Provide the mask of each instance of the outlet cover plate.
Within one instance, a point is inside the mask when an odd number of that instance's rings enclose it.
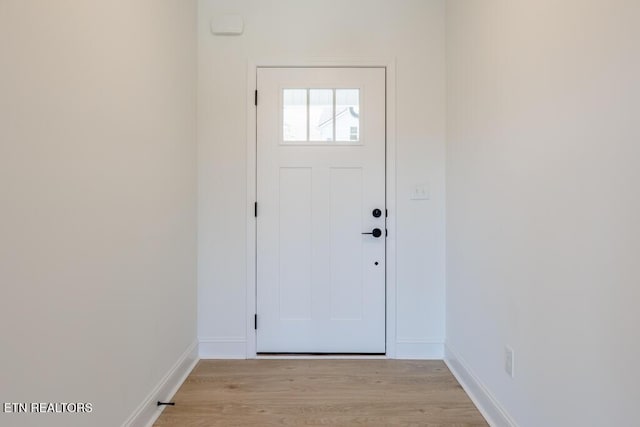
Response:
[[[505,366],[505,370],[508,375],[512,378],[514,378],[514,352],[513,350],[509,345],[505,346],[505,360],[504,358]]]
[[[417,184],[411,193],[410,198],[412,200],[429,200],[430,198],[430,192],[429,185],[427,184]]]

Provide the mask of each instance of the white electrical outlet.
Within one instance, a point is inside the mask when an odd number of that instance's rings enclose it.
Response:
[[[425,183],[426,184],[418,184],[416,185],[411,193],[410,198],[412,200],[429,200],[430,198],[430,192],[429,185]]]
[[[514,353],[513,349],[509,346],[505,346],[505,370],[508,375],[512,378],[514,378]]]

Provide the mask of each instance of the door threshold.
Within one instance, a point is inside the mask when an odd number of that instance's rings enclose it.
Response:
[[[258,353],[256,356],[257,359],[312,359],[338,360],[339,359],[344,360],[383,360],[387,359],[386,354],[382,353],[303,353]]]

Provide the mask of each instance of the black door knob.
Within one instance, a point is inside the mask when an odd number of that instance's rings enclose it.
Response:
[[[371,232],[361,233],[364,235],[371,235],[376,238],[378,238],[382,236],[382,232],[381,229],[377,228],[374,228]]]
[[[373,217],[377,218],[381,217],[382,213],[380,209],[374,209],[372,212]]]

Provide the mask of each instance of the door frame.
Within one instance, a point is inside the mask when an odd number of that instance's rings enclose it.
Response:
[[[257,68],[385,68],[386,97],[385,101],[386,131],[385,157],[386,205],[388,216],[386,221],[388,234],[386,241],[386,358],[396,358],[396,291],[396,157],[396,59],[367,58],[363,59],[327,58],[328,59],[254,60],[248,60],[246,105],[247,117],[247,162],[246,166],[247,178],[246,203],[246,359],[253,359],[257,358],[257,335],[254,326],[254,317],[257,305],[257,279],[256,274],[257,252],[257,222],[254,213],[254,205],[257,195],[257,110],[254,103],[257,84]]]

